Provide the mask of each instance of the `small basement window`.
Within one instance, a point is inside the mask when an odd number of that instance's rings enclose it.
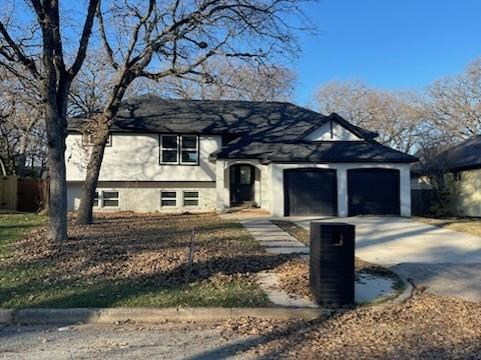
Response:
[[[99,193],[100,192],[96,191],[94,197],[94,201],[93,206],[95,207],[99,207]]]
[[[175,207],[177,204],[177,195],[176,191],[161,191],[161,206],[164,207]]]
[[[118,207],[119,205],[119,192],[117,191],[113,191],[109,190],[107,191],[96,191],[94,197],[94,207],[102,208],[109,207]]]
[[[118,207],[119,205],[119,192],[115,191],[103,191],[102,193],[103,203],[103,207]]]
[[[184,191],[183,194],[183,206],[198,206],[199,204],[199,193],[196,191]]]

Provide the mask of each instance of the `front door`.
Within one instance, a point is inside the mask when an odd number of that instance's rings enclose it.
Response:
[[[231,204],[236,205],[248,203],[254,201],[254,192],[255,170],[252,165],[246,165],[234,165],[230,167],[230,200]]]

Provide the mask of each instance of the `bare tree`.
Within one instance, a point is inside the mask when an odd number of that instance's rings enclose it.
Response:
[[[211,74],[204,72],[201,65],[215,56],[261,62],[270,57],[285,56],[296,51],[293,29],[285,19],[303,15],[296,0],[207,0],[199,1],[187,0],[157,1],[113,0],[109,2],[103,2],[98,14],[99,31],[110,66],[115,70],[115,81],[111,87],[107,100],[100,114],[93,116],[85,131],[95,134],[88,164],[77,221],[82,224],[91,223],[94,196],[110,126],[129,87],[135,79],[142,77],[159,82],[167,77],[176,77],[185,79],[200,78],[208,79],[212,78]]]
[[[415,149],[415,145],[424,131],[426,114],[424,102],[417,94],[404,92],[389,92],[371,88],[360,82],[354,82],[340,83],[334,82],[321,87],[316,94],[317,103],[321,112],[329,113],[336,112],[354,124],[378,132],[380,136],[380,142],[405,152],[410,152]]]
[[[481,57],[470,64],[461,75],[449,77],[436,81],[433,85],[428,88],[429,104],[429,118],[433,126],[437,128],[439,135],[447,141],[457,141],[481,134]]]
[[[191,79],[185,79],[178,77],[167,77],[160,81],[154,82],[145,79],[141,79],[133,84],[132,88],[137,93],[148,91],[163,97],[168,97],[186,99],[217,100],[277,101],[288,101],[292,99],[296,80],[295,72],[285,67],[266,63],[259,64],[233,60],[219,57],[211,59],[200,66],[201,73],[210,74],[209,78],[198,77]]]
[[[24,77],[23,73],[18,71],[18,64],[22,65],[22,70],[28,73],[38,88],[43,104],[43,114],[45,121],[47,137],[47,153],[49,176],[49,226],[48,237],[54,241],[60,241],[67,238],[65,149],[68,97],[72,82],[78,73],[86,56],[87,49],[99,0],[89,0],[84,21],[79,36],[77,49],[72,55],[73,62],[68,66],[66,62],[67,55],[64,50],[65,46],[62,34],[62,27],[58,0],[30,0],[23,3],[14,3],[14,8],[5,8],[0,19],[0,65],[17,77]],[[75,35],[70,34],[71,38]]]
[[[4,161],[7,163],[11,173],[21,176],[25,176],[26,164],[28,161],[32,166],[36,164],[41,166],[45,153],[44,149],[46,144],[45,139],[45,127],[41,120],[42,116],[42,105],[37,88],[33,87],[33,82],[28,77],[28,73],[25,73],[26,78],[19,78],[4,69],[0,68],[0,117],[2,121],[0,123],[0,137],[2,137],[5,157]]]

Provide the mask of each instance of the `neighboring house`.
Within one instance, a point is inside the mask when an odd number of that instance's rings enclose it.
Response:
[[[412,187],[414,191],[431,190],[431,185],[429,181],[428,174],[447,174],[452,181],[449,183],[456,187],[455,214],[459,216],[468,216],[481,217],[481,136],[476,136],[454,146],[446,148],[422,163],[416,163],[413,169],[413,180]]]
[[[101,168],[95,205],[97,210],[116,210],[176,212],[225,211],[232,207],[248,205],[261,207],[276,216],[293,215],[329,215],[386,214],[409,216],[411,211],[410,184],[410,165],[416,158],[384,146],[375,141],[377,133],[354,126],[336,114],[326,116],[289,103],[273,102],[166,100],[152,96],[142,96],[125,102],[113,124]],[[88,157],[88,139],[80,134],[84,122],[80,119],[70,119],[67,143],[68,209],[77,210]]]

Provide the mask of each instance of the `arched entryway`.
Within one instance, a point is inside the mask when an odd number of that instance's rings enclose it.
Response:
[[[229,167],[230,190],[230,202],[231,206],[246,205],[254,205],[256,202],[256,196],[255,192],[256,188],[255,184],[256,180],[257,170],[253,165],[247,164],[236,164]]]

